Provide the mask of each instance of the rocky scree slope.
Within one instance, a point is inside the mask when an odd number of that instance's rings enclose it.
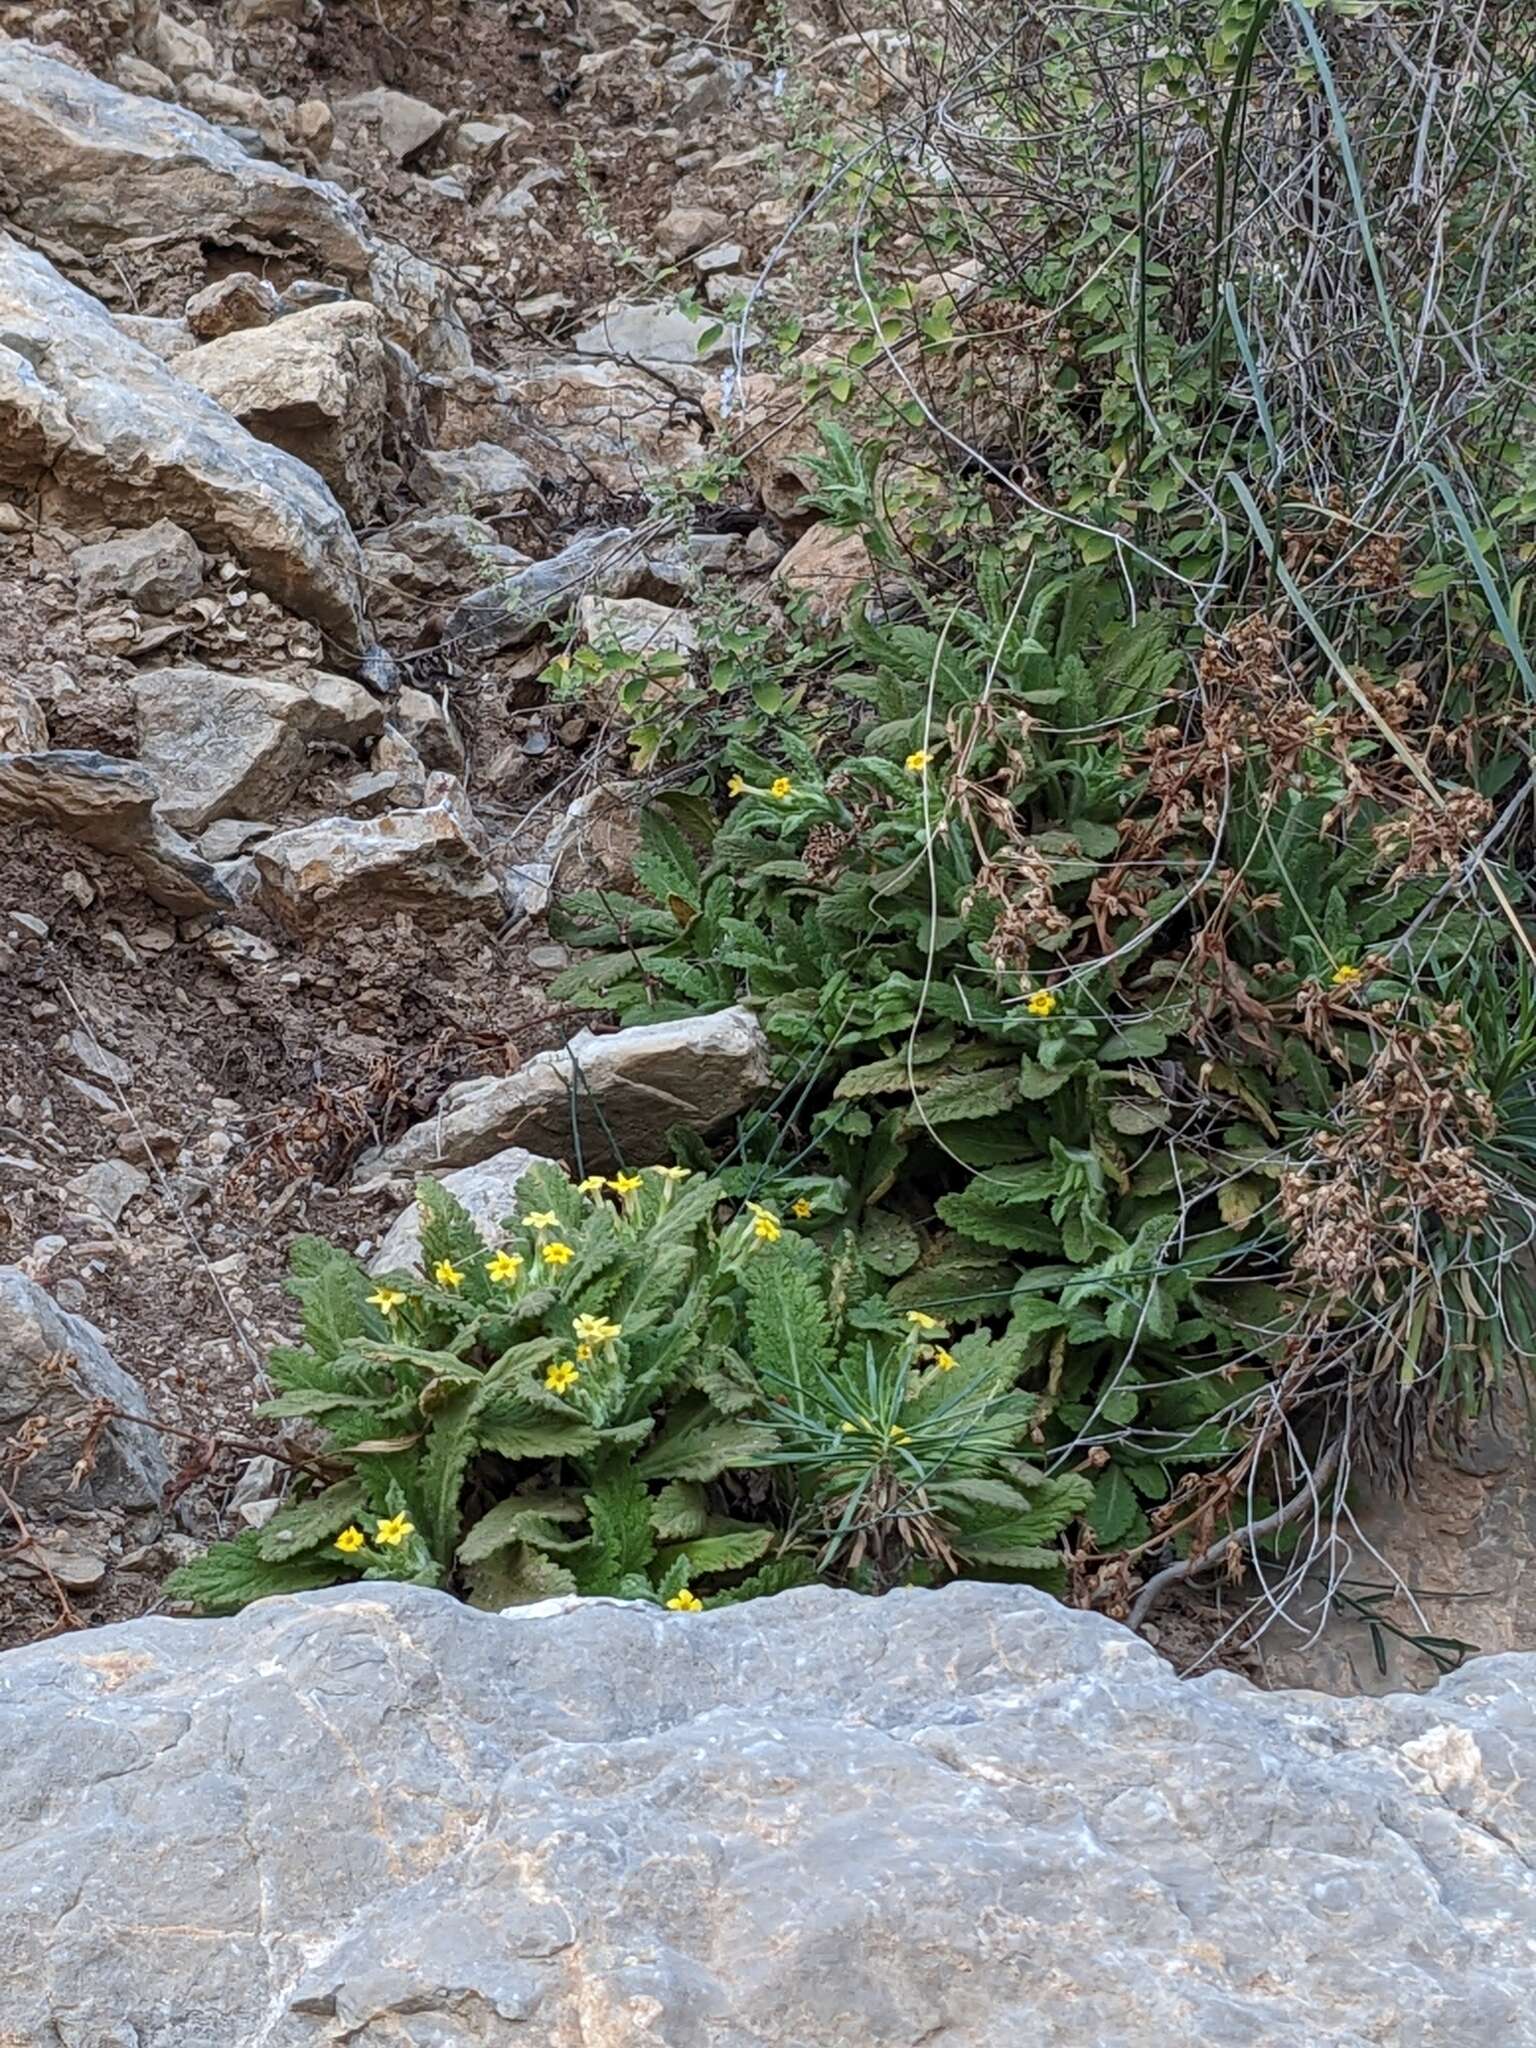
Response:
[[[611,1601],[555,1602],[496,1618],[404,1586],[263,1601],[232,1623],[133,1623],[0,1658],[0,2038],[191,2048],[215,2040],[265,2048],[340,2042],[474,2048],[532,2040],[699,2048],[951,2047],[1168,2048],[1193,2040],[1236,2048],[1443,2048],[1536,2042],[1531,1994],[1536,1945],[1536,1731],[1530,1658],[1488,1659],[1423,1697],[1347,1701],[1257,1692],[1227,1673],[1184,1684],[1120,1627],[1020,1589],[972,1584],[871,1600],[818,1588],[696,1617]]]
[[[781,448],[752,457],[727,531],[690,531],[655,508],[727,429],[728,351],[697,348],[707,319],[749,290],[793,211],[777,180],[785,119],[763,51],[693,0],[542,16],[489,0],[455,10],[450,33],[401,0],[364,10],[312,0],[96,0],[78,9],[0,5],[0,1214],[10,1426],[48,1431],[21,1487],[0,1640],[137,1611],[195,1541],[269,1514],[283,1475],[250,1417],[264,1349],[288,1333],[284,1241],[309,1228],[371,1248],[409,1196],[408,1162],[381,1149],[433,1116],[448,1086],[495,1110],[532,1057],[570,1035],[544,986],[567,959],[539,923],[557,881],[624,879],[635,836],[622,737],[602,704],[553,702],[539,676],[565,626],[631,644],[693,645],[691,615],[711,587],[777,602],[768,576],[809,523]],[[114,1421],[100,1445],[160,1474],[143,1499],[67,1483],[93,1407],[109,1399],[155,1428]],[[66,1376],[51,1373],[47,1331],[85,1315]],[[815,46],[824,26],[793,11],[800,46]]]

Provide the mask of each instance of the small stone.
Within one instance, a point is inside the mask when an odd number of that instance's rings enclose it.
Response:
[[[49,936],[50,928],[46,920],[27,912],[12,910],[6,913],[9,929],[8,936],[14,940],[20,937],[28,937],[35,940],[44,940]]]
[[[252,272],[235,272],[204,288],[187,303],[184,318],[198,341],[209,341],[237,331],[265,327],[278,315],[280,303],[275,287]]]
[[[309,151],[317,159],[328,155],[334,139],[335,123],[331,109],[323,100],[312,98],[298,103],[288,121],[288,133],[296,145]]]
[[[653,236],[659,253],[670,262],[677,262],[721,238],[729,226],[728,216],[720,212],[702,207],[674,206],[657,225]]]
[[[0,752],[31,753],[43,751],[49,746],[48,723],[42,707],[30,689],[16,678],[0,673]]]
[[[125,1160],[117,1159],[97,1163],[64,1184],[64,1192],[72,1198],[72,1205],[78,1213],[98,1216],[110,1226],[115,1226],[131,1203],[150,1187],[149,1176]]]
[[[458,127],[449,145],[449,152],[455,160],[481,166],[488,164],[498,156],[509,139],[509,130],[496,123],[481,121],[467,121]]]
[[[119,1088],[127,1088],[133,1080],[133,1070],[130,1064],[104,1046],[93,1032],[78,1028],[68,1035],[61,1049],[71,1057],[88,1073]]]
[[[571,956],[568,948],[555,942],[531,947],[526,956],[530,966],[539,971],[554,972],[562,970],[569,965]]]
[[[502,515],[522,508],[537,496],[537,481],[529,467],[517,456],[495,443],[478,442],[463,448],[422,451],[411,472],[411,482],[419,497],[428,502],[446,500],[458,511],[472,512],[484,508]]]
[[[381,148],[401,167],[426,149],[440,135],[447,124],[447,117],[429,104],[404,93],[381,87],[338,101],[333,109],[339,122],[346,126],[364,125],[376,130]]]
[[[204,556],[190,534],[164,518],[150,526],[108,542],[80,547],[72,557],[81,609],[124,599],[139,609],[155,615],[167,614],[200,593],[204,575]]]
[[[693,254],[693,269],[701,276],[709,276],[718,272],[738,271],[744,259],[744,252],[740,244],[729,242],[718,242]]]

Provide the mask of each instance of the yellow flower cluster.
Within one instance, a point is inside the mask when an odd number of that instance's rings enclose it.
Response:
[[[752,1233],[756,1240],[769,1244],[779,1241],[782,1236],[782,1225],[772,1211],[760,1204],[748,1201],[745,1208],[753,1217]]]
[[[376,1521],[374,1541],[387,1548],[399,1547],[414,1531],[414,1524],[403,1514]],[[361,1529],[354,1525],[349,1525],[336,1537],[335,1548],[344,1555],[354,1555],[366,1549],[369,1540]]]

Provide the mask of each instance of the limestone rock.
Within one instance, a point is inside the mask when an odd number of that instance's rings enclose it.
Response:
[[[494,527],[463,512],[433,512],[413,515],[397,522],[369,541],[364,552],[370,560],[388,564],[389,581],[407,592],[424,593],[450,589],[458,593],[484,584],[490,575],[504,574],[527,566],[528,556],[499,542]]]
[[[355,924],[365,929],[400,911],[426,927],[445,927],[478,920],[499,921],[504,912],[500,889],[489,867],[484,838],[455,779],[435,774],[428,782],[425,808],[389,811],[375,818],[329,818],[273,834],[258,845],[253,855],[262,883],[262,900],[277,917],[295,930],[327,930]]]
[[[115,1159],[94,1164],[64,1183],[64,1193],[71,1198],[71,1207],[79,1214],[115,1227],[131,1203],[149,1189],[150,1176],[124,1159]]]
[[[328,740],[345,747],[383,730],[384,711],[361,686],[338,677],[316,678],[314,685],[267,675],[249,677],[193,666],[143,672],[133,683],[140,760],[159,784],[161,816],[180,829],[198,834],[221,817],[275,817],[304,780],[309,742]]]
[[[268,325],[278,314],[280,301],[274,286],[250,271],[233,272],[205,287],[188,301],[184,318],[198,342],[207,342],[241,330]]]
[[[804,596],[813,618],[822,623],[834,623],[846,616],[856,595],[874,581],[876,570],[861,533],[840,530],[829,522],[821,522],[810,528],[778,563],[771,579],[781,589]]]
[[[47,720],[42,707],[31,691],[18,680],[0,673],[0,753],[32,753],[47,750],[49,743]]]
[[[441,636],[447,652],[464,656],[484,655],[527,644],[550,625],[568,615],[584,592],[625,597],[645,578],[644,554],[630,529],[618,528],[578,539],[552,558],[534,563],[470,595],[451,613]]]
[[[333,632],[345,646],[361,636],[360,552],[338,504],[310,468],[249,435],[228,413],[122,334],[98,302],[68,283],[40,256],[0,235],[0,481],[46,484],[66,504],[131,526],[150,509],[240,557],[260,587]],[[8,46],[0,42],[0,75]]]
[[[161,12],[154,17],[148,33],[146,52],[147,58],[174,82],[184,80],[194,73],[210,74],[216,70],[217,64],[212,44],[201,32],[183,24],[167,13]]]
[[[355,300],[294,313],[273,325],[230,332],[176,360],[176,374],[208,395],[262,440],[282,449],[320,472],[355,525],[371,520],[379,499],[387,414],[389,369],[382,321],[375,308]]]
[[[335,102],[333,111],[342,126],[365,126],[376,132],[381,149],[397,164],[403,166],[429,146],[447,126],[447,117],[433,106],[402,92],[380,87]]]
[[[729,333],[721,333],[706,343],[705,338],[718,324],[685,312],[673,304],[616,302],[605,309],[593,324],[576,334],[573,345],[580,354],[656,363],[692,365],[728,356],[732,345]]]
[[[6,1485],[24,1513],[63,1506],[147,1508],[155,1505],[171,1474],[157,1433],[145,1427],[113,1420],[105,1427],[94,1463],[75,1486],[71,1472],[83,1446],[84,1422],[79,1413],[95,1400],[107,1400],[136,1416],[149,1412],[143,1388],[114,1361],[99,1331],[84,1318],[63,1312],[46,1291],[14,1267],[0,1266],[0,1441],[38,1441],[37,1455],[21,1459],[6,1476]]]
[[[442,703],[424,691],[407,686],[401,690],[391,704],[392,723],[414,747],[427,768],[441,770],[453,775],[462,775],[466,758],[464,742],[456,724]]]
[[[697,630],[687,611],[639,598],[611,598],[588,595],[581,598],[577,610],[578,623],[585,638],[598,648],[617,648],[628,654],[661,653],[691,655],[698,646]]]
[[[174,913],[188,916],[238,907],[214,868],[154,813],[159,789],[144,765],[81,749],[0,754],[0,825],[14,823],[45,826],[108,854],[123,856],[133,865],[150,896]]]
[[[429,503],[444,501],[458,511],[473,513],[487,511],[498,517],[523,508],[537,493],[536,480],[526,463],[506,448],[486,441],[463,447],[421,451],[410,476],[419,497]]]
[[[731,224],[726,214],[708,208],[680,205],[672,207],[655,228],[653,238],[659,253],[670,262],[678,262],[722,238]]]
[[[701,429],[706,379],[699,371],[676,364],[666,372],[670,390],[662,390],[643,370],[616,361],[563,359],[504,374],[496,380],[493,406],[495,427],[540,478],[568,482],[589,478],[610,491],[624,496],[643,490],[649,481],[699,464],[705,452]],[[677,400],[695,400],[697,412]]]
[[[185,320],[150,316],[118,314],[111,316],[120,332],[168,364],[195,346],[195,339]]]
[[[510,1148],[474,1165],[440,1176],[443,1187],[464,1205],[488,1242],[494,1244],[506,1219],[516,1213],[516,1187],[530,1167],[550,1162],[520,1148]],[[369,1272],[377,1273],[420,1268],[422,1214],[414,1199],[399,1215],[370,1261]]]
[[[374,1156],[373,1167],[411,1173],[474,1164],[514,1144],[554,1158],[570,1159],[574,1116],[586,1168],[651,1163],[666,1156],[666,1133],[676,1124],[708,1132],[747,1108],[770,1079],[768,1048],[761,1028],[748,1009],[735,1008],[685,1020],[633,1027],[607,1036],[583,1030],[565,1048],[539,1053],[513,1075],[483,1077],[456,1083],[446,1091],[435,1113]]]
[[[85,610],[101,603],[123,599],[151,615],[166,615],[199,593],[204,577],[204,558],[190,535],[172,522],[164,519],[115,540],[81,547],[72,556],[79,605]]]
[[[0,2006],[17,2041],[105,2044],[508,2048],[579,2041],[610,2048],[1177,2048],[1531,2047],[1530,1940],[1536,1905],[1536,1768],[1531,1657],[1490,1659],[1423,1698],[1370,1701],[1262,1694],[1227,1674],[1186,1684],[1114,1624],[1024,1588],[975,1584],[870,1599],[813,1587],[696,1616],[612,1601],[556,1601],[498,1617],[404,1585],[365,1584],[258,1604],[231,1622],[144,1620],[49,1641],[0,1657]]]
[[[384,312],[393,334],[424,368],[444,370],[469,363],[471,352],[446,274],[373,235],[360,208],[338,188],[246,152],[226,131],[186,109],[124,92],[63,63],[31,43],[0,38],[0,176],[8,186],[10,216],[30,235],[55,237],[86,253],[105,253],[130,237],[163,237],[261,255],[276,247],[310,259],[317,269],[336,272]]]

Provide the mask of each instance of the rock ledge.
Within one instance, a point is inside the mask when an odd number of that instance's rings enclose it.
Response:
[[[1347,1701],[1260,1692],[1225,1674],[1185,1685],[1125,1631],[1023,1589],[971,1585],[867,1600],[816,1588],[697,1618],[612,1602],[557,1603],[496,1618],[410,1588],[358,1588],[264,1603],[232,1623],[130,1623],[0,1657],[0,2040],[144,2048],[585,2044],[593,2048],[1015,2048],[1020,2041],[1060,2048],[1364,2048],[1536,2043],[1536,1663],[1515,1655],[1477,1662],[1429,1696]]]

